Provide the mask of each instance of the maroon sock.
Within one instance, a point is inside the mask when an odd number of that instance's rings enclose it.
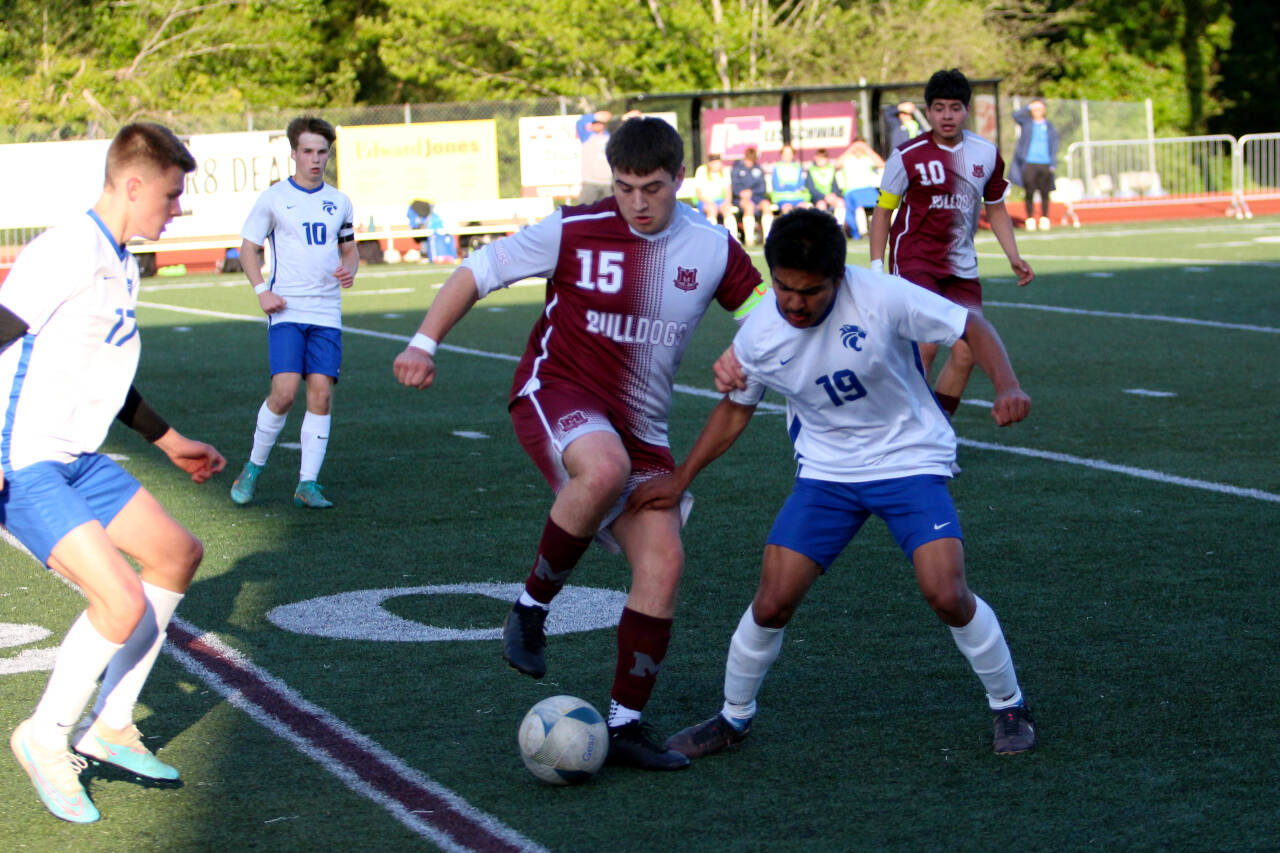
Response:
[[[670,639],[673,620],[646,615],[624,607],[617,631],[618,655],[611,698],[626,708],[638,711],[643,710],[654,688],[658,672],[665,657]]]
[[[570,573],[591,544],[593,537],[576,537],[566,532],[548,517],[539,544],[537,557],[524,586],[531,597],[548,605],[564,585]]]
[[[948,417],[953,416],[958,408],[961,397],[946,394],[934,393],[942,409],[947,413]]]

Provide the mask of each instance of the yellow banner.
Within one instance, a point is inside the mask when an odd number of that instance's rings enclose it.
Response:
[[[497,161],[496,124],[494,120],[364,126],[345,126],[339,129],[335,148],[339,188],[350,196],[359,217],[362,208],[399,205],[405,207],[415,199],[438,202],[494,199],[499,197]]]

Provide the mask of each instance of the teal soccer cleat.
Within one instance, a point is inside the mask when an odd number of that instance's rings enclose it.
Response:
[[[246,505],[253,499],[256,487],[256,481],[265,467],[248,461],[233,483],[230,492],[231,499],[238,505]]]
[[[315,480],[300,482],[295,491],[293,500],[295,507],[308,508],[331,508],[334,504],[323,495],[323,488]]]
[[[11,748],[18,762],[29,777],[43,804],[56,818],[75,823],[90,823],[99,820],[100,814],[79,781],[79,773],[88,766],[85,760],[67,750],[49,750],[35,743],[29,736],[30,720],[25,720],[15,729],[10,739]]]
[[[177,780],[180,771],[160,760],[142,744],[142,735],[134,724],[122,730],[111,729],[99,721],[91,722],[86,718],[76,729],[72,739],[75,751],[83,756],[124,769],[139,776],[160,780]]]

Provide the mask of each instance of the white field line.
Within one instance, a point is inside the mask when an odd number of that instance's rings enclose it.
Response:
[[[1129,320],[1155,321],[1245,331],[1280,334],[1280,328],[1247,324],[1228,323],[1222,322],[1164,315],[1148,315],[1072,308],[1034,304],[984,300],[984,306],[1036,310],[1048,312],[1113,318]]]
[[[1258,490],[1176,476],[1099,460],[1026,448],[983,443],[960,438],[961,445],[1072,464],[1174,485],[1272,502],[1280,502],[1280,495]],[[1028,306],[1016,303],[986,303],[1005,307],[1035,307],[1045,310],[1139,319],[1159,320],[1254,331],[1274,332],[1279,331],[1268,327],[1254,327],[1197,320],[1054,308],[1050,306]],[[440,348],[459,353],[513,362],[520,361],[518,356],[454,346],[441,343]],[[140,305],[174,311],[235,319],[263,321],[259,318],[140,302]],[[345,328],[344,333],[363,335],[407,343],[410,336],[350,328]],[[677,383],[673,388],[681,393],[718,399],[721,395],[713,391]],[[770,403],[761,403],[758,408],[772,412],[785,411],[785,407]]]

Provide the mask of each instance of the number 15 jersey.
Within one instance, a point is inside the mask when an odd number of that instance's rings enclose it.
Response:
[[[837,482],[860,482],[926,474],[950,476],[956,445],[954,430],[935,399],[923,371],[915,340],[951,346],[964,331],[968,310],[903,279],[848,266],[827,314],[813,326],[797,329],[782,316],[772,291],[747,317],[733,342],[734,352],[748,377],[748,388],[730,393],[730,399],[742,405],[756,405],[768,387],[787,399],[787,424],[798,464],[797,476]]]
[[[642,442],[665,447],[673,378],[692,334],[713,299],[732,312],[744,303],[762,279],[743,249],[722,227],[710,225],[701,214],[677,202],[670,226],[656,235],[638,234],[625,223],[613,198],[588,206],[564,207],[535,225],[487,246],[464,263],[476,277],[480,296],[529,276],[547,276],[546,305],[531,333],[512,388],[512,399],[535,392],[543,382],[560,381],[582,387],[609,404],[623,427]]]

